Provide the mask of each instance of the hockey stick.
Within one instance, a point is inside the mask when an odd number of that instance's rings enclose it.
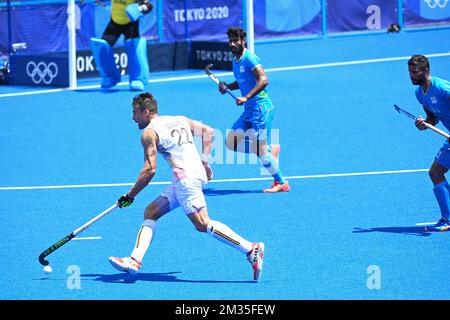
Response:
[[[209,78],[213,81],[218,85],[220,84],[220,80],[209,70],[213,67],[213,64],[208,64],[205,68],[205,72]],[[236,97],[227,87],[226,92],[236,100],[238,99]]]
[[[434,131],[447,138],[448,139],[450,139],[450,135],[434,126],[426,122],[424,122],[424,125],[428,128]],[[397,112],[402,113],[408,117],[414,120],[417,120],[417,117],[414,115],[399,107],[398,105],[394,104],[394,108],[395,108]]]
[[[46,266],[50,263],[44,258],[71,240],[77,235],[86,229],[90,226],[95,222],[109,213],[118,207],[117,203],[112,206],[95,217],[89,221],[60,240],[42,252],[39,256],[39,261],[42,265]]]

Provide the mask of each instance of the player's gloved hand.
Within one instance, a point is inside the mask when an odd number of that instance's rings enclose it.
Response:
[[[144,14],[150,13],[152,10],[153,9],[153,5],[147,0],[139,0],[139,5],[140,11]]]
[[[225,82],[220,82],[219,85],[219,91],[223,94],[225,94],[226,93],[228,88]]]
[[[119,207],[119,208],[126,207],[130,206],[133,202],[134,200],[135,199],[130,197],[126,194],[120,197],[117,202]]]
[[[212,180],[213,176],[213,172],[208,162],[206,161],[202,161],[203,166],[204,166],[207,177],[207,180],[210,181]]]

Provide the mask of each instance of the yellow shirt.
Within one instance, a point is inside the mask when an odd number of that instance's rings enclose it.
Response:
[[[135,0],[111,0],[111,17],[114,22],[118,24],[123,25],[130,23],[131,21],[128,17],[126,13],[126,8],[128,5],[138,2]]]

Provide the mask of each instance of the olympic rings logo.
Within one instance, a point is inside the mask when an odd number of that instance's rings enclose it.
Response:
[[[424,0],[431,9],[435,9],[437,6],[442,9],[445,8],[450,0]]]
[[[35,84],[39,84],[42,82],[47,85],[51,83],[58,74],[58,67],[55,62],[50,62],[48,65],[44,62],[40,62],[36,64],[33,60],[27,63],[26,70],[27,74]]]

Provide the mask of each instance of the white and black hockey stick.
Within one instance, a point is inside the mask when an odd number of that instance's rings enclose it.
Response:
[[[428,128],[447,138],[448,140],[450,137],[450,135],[434,126],[426,122],[424,122],[424,125]],[[394,108],[395,108],[397,112],[401,113],[414,120],[418,120],[416,116],[401,108],[398,105],[394,104]]]
[[[43,266],[49,265],[49,262],[44,258],[71,240],[77,235],[86,229],[90,226],[95,222],[109,213],[118,207],[117,203],[112,206],[95,217],[89,221],[60,240],[42,252],[39,256],[39,261]]]

